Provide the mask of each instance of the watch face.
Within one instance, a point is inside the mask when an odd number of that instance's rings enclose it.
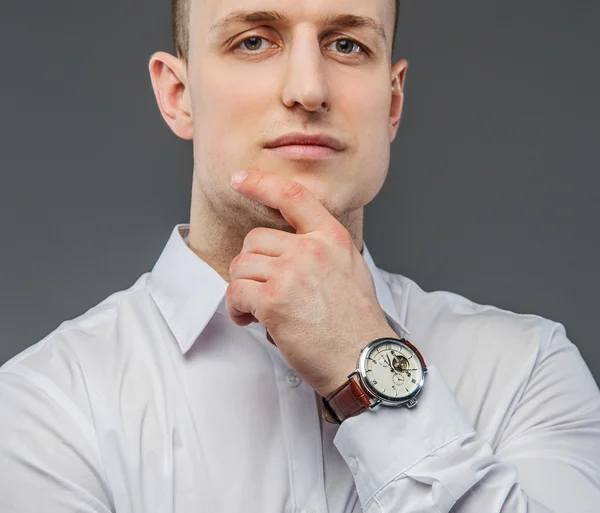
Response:
[[[420,358],[410,346],[398,340],[386,339],[374,342],[370,349],[361,357],[360,366],[361,375],[366,378],[367,384],[381,399],[389,404],[395,404],[399,402],[404,402],[408,399],[417,395],[423,384],[424,372]]]

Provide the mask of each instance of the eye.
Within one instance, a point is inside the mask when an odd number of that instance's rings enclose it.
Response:
[[[350,38],[344,37],[331,42],[329,46],[336,45],[336,49],[338,49],[340,53],[348,55],[355,53],[361,53],[367,56],[369,52],[359,44]],[[234,46],[234,49],[239,49],[243,46],[248,52],[246,53],[256,53],[263,48],[262,41],[269,41],[262,36],[254,35],[244,39]],[[358,48],[358,51],[354,50]]]
[[[260,41],[267,41],[266,39],[260,36],[251,36],[246,38],[239,43],[233,48],[238,48],[243,45],[252,53],[253,53],[262,46]]]
[[[347,54],[356,53],[360,53],[367,54],[367,50],[353,40],[345,37],[343,38],[339,38],[331,43],[331,45],[335,44],[337,49],[341,50],[340,53]],[[352,51],[354,48],[358,48],[359,52]],[[343,42],[346,44],[339,44]]]

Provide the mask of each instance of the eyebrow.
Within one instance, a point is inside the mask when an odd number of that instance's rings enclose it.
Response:
[[[278,22],[284,24],[290,24],[289,18],[285,15],[276,11],[253,11],[239,10],[233,12],[219,20],[211,26],[210,30],[214,31],[232,23]],[[334,14],[324,17],[324,25],[351,28],[357,28],[366,27],[374,30],[387,42],[387,37],[383,25],[370,17],[351,14]]]

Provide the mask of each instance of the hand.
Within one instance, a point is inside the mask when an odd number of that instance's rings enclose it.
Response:
[[[398,336],[391,328],[377,300],[374,284],[368,267],[349,233],[303,185],[277,175],[251,171],[243,182],[232,186],[238,193],[278,210],[296,231],[296,234],[262,227],[251,230],[245,238],[241,252],[232,261],[230,267],[230,282],[226,290],[227,310],[234,322],[242,327],[256,321],[266,328],[289,365],[321,396],[325,396],[346,381],[348,375],[356,369],[361,348],[376,338]]]

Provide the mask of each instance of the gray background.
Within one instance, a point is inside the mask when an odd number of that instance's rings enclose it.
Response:
[[[600,375],[600,353],[597,334],[600,247],[598,175],[600,4],[590,1],[518,0],[404,0],[394,58],[409,59],[403,119],[392,152],[389,177],[379,196],[367,208],[364,236],[378,266],[410,277],[426,290],[450,290],[479,302],[525,313],[535,313],[563,323],[597,379]],[[0,363],[47,335],[63,321],[77,316],[115,291],[127,288],[155,263],[175,223],[188,222],[192,166],[191,142],[178,139],[161,119],[152,91],[147,66],[153,51],[170,49],[170,0],[39,1],[3,2],[0,8],[0,135],[0,236]]]

